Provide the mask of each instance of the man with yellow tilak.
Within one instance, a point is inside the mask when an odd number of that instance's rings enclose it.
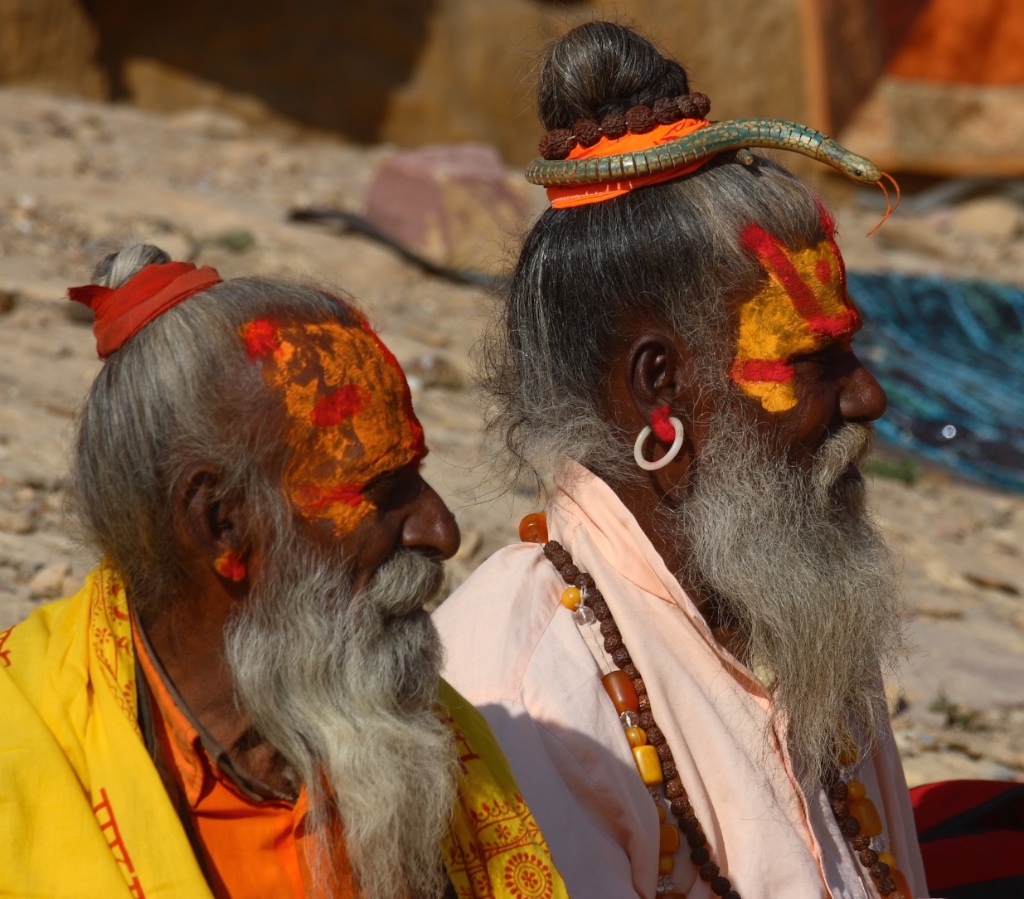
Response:
[[[545,509],[523,520],[520,538],[481,566],[435,613],[447,651],[445,676],[482,710],[500,741],[572,895],[594,899],[914,899],[928,895],[909,799],[887,715],[881,672],[899,655],[901,627],[893,565],[865,510],[865,488],[857,469],[871,445],[871,422],[885,411],[886,395],[853,351],[860,318],[849,296],[832,220],[813,193],[782,168],[749,152],[751,146],[823,147],[837,159],[857,159],[828,139],[788,122],[708,122],[709,99],[689,90],[686,72],[632,30],[592,21],[555,42],[540,71],[539,104],[546,135],[527,177],[549,185],[550,205],[529,232],[484,354],[495,431],[511,454],[512,474],[531,469],[554,484]],[[872,173],[864,160],[846,169]]]
[[[70,897],[350,897],[384,899],[567,897],[544,840],[489,729],[477,712],[438,676],[442,657],[438,634],[422,606],[436,594],[460,536],[451,513],[419,473],[426,449],[404,376],[395,359],[352,304],[313,288],[256,278],[222,281],[214,270],[170,261],[158,248],[140,244],[102,260],[93,285],[71,290],[71,297],[92,307],[102,367],[81,413],[73,467],[77,514],[104,559],[75,596],[47,605],[0,635],[0,895]]]

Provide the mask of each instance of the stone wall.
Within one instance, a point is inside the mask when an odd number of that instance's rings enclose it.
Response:
[[[580,21],[598,17],[620,17],[622,13],[691,70],[695,84],[713,97],[713,116],[766,115],[815,122],[811,95],[805,88],[808,61],[805,46],[807,30],[838,12],[847,25],[844,44],[865,28],[863,17],[841,15],[844,9],[874,5],[875,0],[653,0],[548,3],[537,0],[395,0],[370,5],[321,0],[294,4],[286,0],[181,0],[174,4],[130,4],[120,0],[0,0],[0,39],[16,50],[0,63],[0,82],[47,84],[57,89],[130,100],[145,107],[167,111],[212,104],[258,123],[289,123],[330,130],[362,143],[389,141],[401,146],[465,140],[490,141],[512,165],[534,157],[539,128],[531,105],[536,57],[543,45]]]
[[[0,0],[0,84],[13,83],[100,99],[108,94],[108,85],[95,59],[99,32],[79,0]]]

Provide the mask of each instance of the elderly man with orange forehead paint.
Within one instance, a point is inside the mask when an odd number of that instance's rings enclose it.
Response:
[[[572,895],[595,899],[686,897],[690,899],[913,899],[927,894],[911,807],[887,715],[881,671],[899,655],[901,628],[893,564],[865,509],[865,488],[857,468],[870,448],[873,421],[885,411],[886,395],[853,351],[860,320],[849,295],[832,219],[815,196],[784,169],[749,152],[759,144],[810,151],[869,181],[874,167],[824,137],[792,123],[765,121],[709,122],[709,98],[689,90],[686,72],[634,31],[597,21],[571,31],[553,46],[542,69],[538,102],[547,134],[527,177],[548,185],[551,204],[529,233],[483,356],[495,430],[510,452],[514,475],[530,468],[555,484],[545,511],[524,519],[520,540],[489,559],[435,614],[447,649],[445,676],[482,710],[501,742]]]
[[[76,510],[103,559],[77,595],[45,606],[0,635],[0,894],[14,896],[185,897],[563,897],[567,895],[536,825],[485,722],[440,676],[441,642],[422,605],[436,594],[460,537],[452,515],[419,473],[427,449],[401,368],[359,312],[348,302],[310,287],[255,278],[222,281],[214,270],[171,261],[157,248],[141,244],[102,260],[94,284],[69,292],[94,310],[99,354],[105,361],[81,413],[74,463]]]

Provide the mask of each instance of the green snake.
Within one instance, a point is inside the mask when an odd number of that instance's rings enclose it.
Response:
[[[863,183],[880,183],[884,175],[872,161],[849,151],[823,133],[797,123],[774,119],[746,118],[737,120],[717,122],[690,134],[648,149],[609,156],[572,160],[534,159],[526,168],[526,180],[546,187],[593,183],[638,177],[688,165],[724,151],[740,150],[740,160],[748,164],[753,160],[746,148],[757,147],[793,151],[828,164],[853,180]]]

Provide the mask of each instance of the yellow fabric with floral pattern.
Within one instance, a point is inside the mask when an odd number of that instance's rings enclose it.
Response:
[[[145,747],[137,722],[135,665],[129,609],[122,581],[103,563],[75,596],[43,606],[21,623],[0,633],[0,784],[0,895],[154,899],[200,899],[211,896],[182,826]],[[440,850],[460,898],[556,899],[567,895],[536,825],[517,790],[505,759],[479,715],[449,686],[441,682],[441,711],[458,741],[461,769],[460,792],[451,833]]]

